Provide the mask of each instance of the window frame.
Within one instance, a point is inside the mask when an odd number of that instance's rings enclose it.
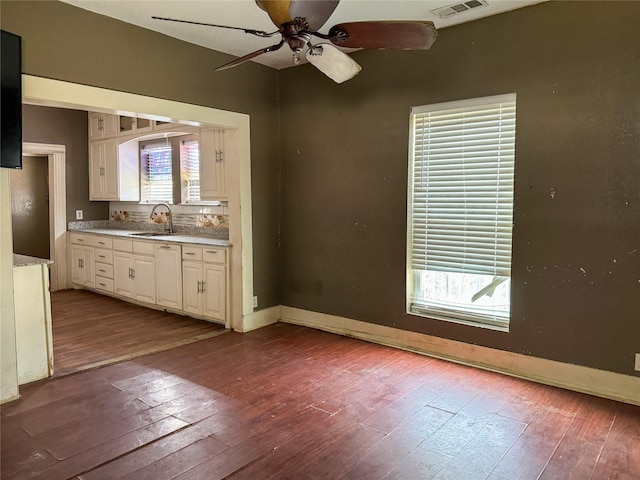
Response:
[[[503,238],[494,241],[499,247],[493,254],[494,264],[497,258],[504,260],[504,249],[508,247],[508,269],[503,262],[500,268],[494,266],[494,271],[503,276],[508,271],[507,280],[511,279],[514,174],[513,170],[515,163],[516,93],[506,94],[413,107],[410,112],[407,210],[406,312],[411,315],[431,318],[504,331],[508,331],[511,313],[511,301],[506,315],[494,313],[490,315],[482,312],[478,308],[457,306],[433,299],[417,299],[421,272],[458,272],[487,275],[491,267],[487,265],[490,261],[475,257],[486,257],[485,250],[478,254],[470,253],[468,257],[472,263],[479,262],[477,267],[466,267],[467,253],[470,249],[467,244],[467,233],[471,209],[467,205],[466,193],[450,203],[462,203],[463,228],[455,227],[453,231],[462,230],[462,235],[445,231],[444,240],[435,240],[429,244],[429,231],[436,227],[427,228],[428,219],[439,221],[440,216],[445,218],[442,228],[446,228],[447,221],[460,215],[460,211],[449,205],[443,198],[452,191],[445,188],[466,187],[465,161],[468,157],[474,165],[478,163],[476,156],[489,158],[491,155],[466,153],[465,147],[471,149],[478,148],[478,140],[472,139],[477,134],[465,132],[465,114],[473,116],[475,111],[497,104],[500,110],[498,127],[487,128],[488,132],[503,132],[502,115],[503,104],[512,117],[512,130],[504,129],[507,134],[512,134],[512,141],[504,140],[496,133],[495,143],[486,144],[497,151],[496,160],[486,162],[498,167],[496,171],[489,170],[489,175],[496,175],[496,184],[503,180],[503,176],[508,179],[509,175],[499,171],[501,167],[510,168],[510,191],[495,194],[494,203],[497,211],[499,206],[503,205],[502,213],[495,215],[496,230]],[[456,248],[444,253],[445,261],[444,266],[433,266],[441,260],[430,260],[429,245],[431,250],[451,246],[451,242],[458,243],[461,239],[464,251],[463,255],[451,253]],[[452,141],[451,136],[465,139],[459,144],[455,144],[455,149],[463,149],[462,153],[442,155],[442,139]],[[432,179],[434,191],[445,186],[444,195],[434,193],[432,203],[436,205],[429,208],[429,186],[424,186],[425,178]],[[427,125],[428,134],[421,130],[418,147],[417,122],[418,116],[422,116],[420,122]],[[442,129],[442,119],[446,117],[461,120]],[[511,148],[511,155],[508,149],[500,150],[503,142]],[[505,219],[508,219],[508,241],[503,235],[507,231]],[[418,259],[418,251],[424,252],[423,259]],[[453,258],[451,265],[446,263],[446,257]],[[429,172],[425,175],[423,171],[426,165],[427,170],[432,169],[433,173]],[[508,198],[510,203],[505,204],[501,197]],[[490,235],[482,233],[480,237],[488,239]],[[456,271],[456,262],[464,267]],[[465,260],[459,263],[457,256],[462,256]],[[423,182],[420,188],[416,188],[417,182]],[[423,200],[415,200],[417,196],[422,196]],[[440,211],[439,204],[446,206]],[[483,162],[481,170],[487,169]],[[417,263],[425,268],[416,268]],[[421,223],[421,227],[415,228],[417,223]],[[418,167],[416,157],[420,157]],[[463,172],[456,177],[458,170]],[[475,207],[484,209],[484,200],[481,207]],[[438,210],[430,214],[429,210]],[[416,237],[425,239],[416,241]],[[428,263],[433,268],[427,269]],[[429,119],[433,113],[434,120]],[[509,215],[503,213],[508,209]],[[419,216],[416,210],[421,210]],[[501,183],[497,188],[502,188]],[[416,195],[416,190],[421,191]],[[505,121],[505,125],[511,122]]]

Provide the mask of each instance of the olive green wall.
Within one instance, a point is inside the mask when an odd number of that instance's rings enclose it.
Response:
[[[339,86],[308,65],[281,71],[283,304],[583,366],[634,375],[634,354],[640,351],[640,99],[638,92],[640,69],[639,2],[548,2],[443,30],[431,50],[414,52],[362,51],[352,55],[364,68],[357,77]],[[514,228],[511,332],[505,333],[413,316],[405,314],[406,203],[409,111],[412,106],[514,92],[517,96],[516,184]]]
[[[200,47],[59,2],[4,1],[0,2],[0,22],[3,29],[23,37],[23,71],[27,74],[126,92],[249,114],[251,119],[251,140],[254,254],[254,294],[259,296],[261,308],[280,304],[280,261],[278,245],[278,142],[277,71],[252,62],[235,69],[214,73],[211,68],[226,62],[233,57]],[[88,189],[86,182],[79,186],[74,183],[67,188]]]
[[[633,375],[633,354],[640,351],[640,108],[637,85],[640,74],[640,48],[635,19],[640,16],[640,2],[549,2],[443,30],[431,50],[423,52],[361,51],[352,55],[364,68],[355,79],[338,86],[308,65],[277,71],[252,63],[214,75],[210,69],[231,57],[57,2],[0,1],[2,28],[24,37],[24,73],[251,114],[251,134],[255,293],[260,296],[260,307],[283,304],[520,353]],[[406,201],[409,110],[411,106],[511,92],[518,93],[516,183],[511,330],[503,333],[412,316],[405,314]]]

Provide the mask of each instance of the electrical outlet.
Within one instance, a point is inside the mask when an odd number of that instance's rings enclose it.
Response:
[[[82,220],[83,218],[83,210],[76,210],[76,220]]]
[[[258,306],[258,298],[259,297],[255,296],[253,298],[253,308],[257,308]]]
[[[636,353],[635,356],[635,369],[636,371],[640,371],[640,353]]]

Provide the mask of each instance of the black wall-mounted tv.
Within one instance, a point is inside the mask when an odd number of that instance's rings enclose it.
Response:
[[[0,167],[13,168],[22,168],[22,84],[21,75],[22,71],[21,52],[21,37],[2,30],[0,42],[1,51],[0,62],[0,84],[1,88],[0,107],[0,141],[1,145],[0,160]]]

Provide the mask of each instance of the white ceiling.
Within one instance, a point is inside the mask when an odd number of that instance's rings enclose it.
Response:
[[[241,56],[277,43],[280,37],[261,38],[239,31],[156,20],[152,19],[152,15],[156,16],[241,27],[272,32],[277,30],[266,13],[257,6],[254,0],[94,0],[61,0],[66,3],[211,49],[237,56]],[[487,0],[488,5],[479,7],[442,20],[431,11],[436,8],[463,2],[454,0],[342,0],[320,32],[326,33],[333,24],[351,21],[376,20],[430,20],[439,29],[539,3],[546,0]],[[253,61],[278,69],[293,66],[291,50],[286,45],[279,50],[256,57]]]

